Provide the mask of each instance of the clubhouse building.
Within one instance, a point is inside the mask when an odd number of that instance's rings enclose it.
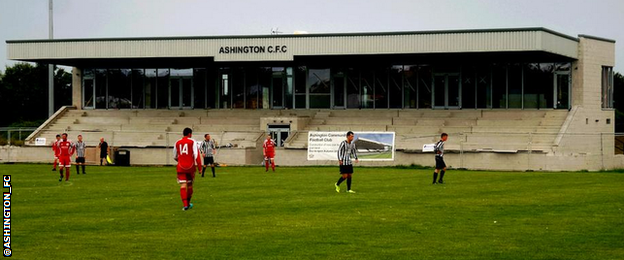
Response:
[[[419,152],[423,144],[432,143],[442,131],[450,134],[447,164],[459,168],[518,170],[595,170],[622,167],[624,160],[615,154],[613,96],[613,74],[615,41],[587,35],[570,36],[543,28],[498,29],[365,33],[184,37],[24,40],[7,41],[8,59],[73,67],[73,106],[61,109],[29,137],[22,153],[14,151],[6,160],[31,161],[29,149],[36,149],[35,138],[48,138],[62,131],[89,136],[91,146],[103,135],[112,141],[111,145],[129,150],[148,151],[157,156],[133,155],[132,164],[171,164],[167,149],[179,136],[183,127],[194,127],[198,141],[205,131],[215,135],[224,147],[221,159],[230,164],[258,165],[259,137],[269,131],[279,143],[277,163],[284,165],[312,165],[333,163],[306,160],[307,133],[311,131],[375,131],[396,133],[396,158],[389,162],[365,162],[364,165],[386,165],[431,164],[433,155]]]

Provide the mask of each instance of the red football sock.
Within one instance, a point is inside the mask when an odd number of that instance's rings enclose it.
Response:
[[[66,177],[66,181],[70,180],[69,179],[70,173],[70,168],[65,168],[66,174],[65,172]]]
[[[192,197],[193,191],[193,186],[187,186],[187,199],[190,204],[190,202]]]
[[[275,171],[275,162],[272,162],[271,165],[273,171]]]
[[[56,159],[54,160],[53,169],[57,169],[57,166],[58,162]]]
[[[181,188],[180,191],[181,198],[183,203],[184,207],[188,207],[189,205],[189,203],[187,197],[187,189],[185,188]]]
[[[266,160],[265,160],[265,167],[268,172],[270,161]]]

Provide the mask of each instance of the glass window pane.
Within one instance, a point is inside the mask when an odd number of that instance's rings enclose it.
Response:
[[[492,107],[495,108],[507,108],[506,91],[506,67],[500,64],[496,64],[493,66],[492,73],[493,104]]]
[[[386,68],[379,68],[381,69],[376,69],[375,74],[375,108],[388,108],[388,91],[389,87],[388,82],[388,72]]]
[[[169,82],[170,86],[169,93],[170,100],[169,98],[170,106],[170,107],[174,107],[177,108],[181,106],[180,102],[181,84],[181,79],[183,78],[175,77],[171,77]],[[159,95],[161,94],[160,92]]]
[[[244,86],[245,88],[244,75],[244,69],[242,68],[234,68],[233,71],[233,76],[231,80],[232,82],[232,88],[233,100],[232,107],[235,108],[244,108],[245,104],[245,91]]]
[[[547,104],[552,103],[553,71],[553,63],[530,63],[525,65],[524,72],[524,107],[530,109],[535,108],[539,109],[548,108],[553,108]]]
[[[460,87],[461,83],[460,80],[460,76],[457,74],[453,75],[448,75],[447,95],[447,102],[449,107],[459,107],[460,103]]]
[[[508,91],[509,95],[508,97],[509,101],[508,104],[508,108],[522,108],[522,68],[520,64],[513,64],[508,67]]]
[[[432,75],[432,70],[431,66],[420,66],[418,69],[418,84],[417,88],[418,94],[418,108],[432,108],[432,84],[433,80]]]
[[[157,74],[157,70],[155,69],[146,69],[145,72],[145,89],[144,87],[145,93],[145,108],[156,108],[156,94]]]
[[[556,100],[557,98],[557,103],[556,108],[559,109],[568,109],[569,107],[569,88],[570,78],[569,74],[559,74],[559,73],[555,76],[557,76],[557,82],[556,87],[557,95]]]
[[[308,72],[307,82],[307,86],[309,90],[309,93],[316,93],[321,94],[319,93],[329,94],[331,93],[330,82],[330,69],[309,69]]]
[[[169,69],[158,69],[157,73],[157,108],[161,109],[168,108],[169,104],[169,73],[170,73]]]
[[[492,108],[491,100],[492,102],[492,94],[490,80],[491,82],[491,68],[488,66],[477,66],[476,76],[477,98],[477,108]]]
[[[286,69],[286,73],[287,79],[286,77],[285,95],[285,99],[284,97],[285,102],[284,107],[287,108],[293,108],[293,68],[291,67],[287,67]]]
[[[273,72],[272,74],[272,68],[270,67],[261,67],[259,71],[259,89],[260,93],[259,94],[260,108],[265,109],[270,109],[270,90]]]
[[[391,67],[389,78],[389,84],[388,88],[389,92],[389,108],[403,108],[403,93],[402,95],[403,87],[403,65],[396,65]]]
[[[445,88],[446,90],[447,79],[446,74],[438,74],[434,76],[434,85],[433,83],[434,89],[434,107],[445,107],[446,93]]]
[[[331,98],[331,96],[329,95],[310,95],[310,108],[330,108]]]
[[[96,69],[95,72],[95,80],[96,88],[95,86],[96,105],[96,109],[106,109],[107,107],[107,70],[105,69]]]
[[[472,109],[476,107],[475,99],[476,73],[475,67],[471,66],[464,66],[462,72],[462,86],[461,84],[462,90],[462,108]]]
[[[295,101],[294,108],[301,108],[306,109],[306,82],[307,74],[305,66],[299,66],[295,68],[294,77],[294,87]]]
[[[360,108],[360,80],[359,78],[360,74],[358,69],[353,68],[349,68],[346,72],[346,79],[347,101],[347,108]]]
[[[219,108],[230,108],[231,100],[230,91],[231,93],[231,78],[230,69],[228,68],[221,68],[219,74],[218,78],[219,82],[219,95],[220,93],[219,102]]]
[[[405,108],[417,108],[418,92],[417,93],[418,79],[418,66],[414,65],[405,65],[403,73],[404,79],[404,84]]]
[[[108,71],[108,94],[109,108],[114,109],[127,108],[131,108],[131,76],[130,78],[131,70],[129,69],[112,69]]]
[[[207,72],[205,68],[195,68],[193,74],[193,87],[195,92],[194,97],[194,108],[206,108],[206,90]]]
[[[334,75],[333,80],[334,93],[333,95],[334,103],[334,107],[338,107],[341,108],[345,107],[345,79],[346,81],[345,73],[340,72],[342,73],[336,74]]]
[[[192,108],[193,104],[192,105],[193,93],[192,77],[183,77],[182,80],[182,104],[181,104],[183,107]]]
[[[91,69],[86,69],[82,71],[83,77],[83,107],[86,108],[94,108],[94,86],[95,82],[94,75],[94,71]]]
[[[132,82],[132,108],[136,109],[140,109],[143,108],[144,100],[143,87],[144,89],[144,70],[142,69],[133,69],[131,78]]]
[[[259,109],[259,100],[260,86],[258,83],[258,67],[250,67],[246,69],[245,74],[246,96],[246,109]]]
[[[305,109],[306,107],[306,95],[304,94],[302,95],[295,95],[295,108],[301,109]]]
[[[361,82],[360,80],[362,103],[362,108],[373,108],[374,104],[374,71],[369,69],[363,69],[361,75]]]
[[[284,91],[285,79],[285,75],[282,74],[284,73],[274,74],[272,77],[271,85],[272,97],[271,96],[272,102],[272,108],[282,108],[283,106]]]

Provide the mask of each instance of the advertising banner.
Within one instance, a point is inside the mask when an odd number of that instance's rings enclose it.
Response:
[[[362,161],[393,161],[395,149],[395,132],[354,132],[354,140],[358,157]],[[339,146],[342,141],[346,140],[346,132],[332,132],[310,131],[308,134],[308,160],[338,160],[337,155],[337,151]]]

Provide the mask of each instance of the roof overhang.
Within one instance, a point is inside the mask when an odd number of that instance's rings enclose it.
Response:
[[[92,39],[24,40],[7,41],[7,59],[75,66],[87,64],[122,64],[135,65],[159,63],[168,64],[172,62],[191,64],[206,62],[236,62],[293,61],[303,57],[394,57],[405,56],[424,57],[449,56],[494,56],[498,54],[521,56],[529,53],[540,59],[576,60],[578,56],[578,39],[543,28],[522,28],[516,29],[470,30],[405,32],[333,34],[231,36],[196,37],[122,38]]]

